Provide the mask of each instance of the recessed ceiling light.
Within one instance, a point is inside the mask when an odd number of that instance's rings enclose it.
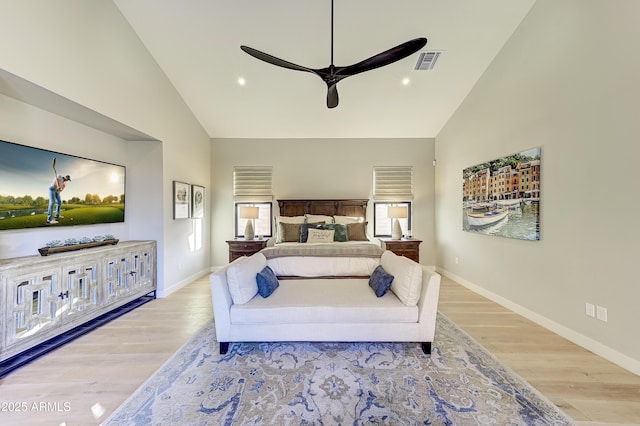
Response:
[[[408,86],[410,83],[410,79],[408,77],[404,77],[406,78],[403,78],[402,83],[404,86]]]
[[[246,80],[242,77],[239,77],[237,80],[237,81],[240,86],[244,86],[246,84]]]

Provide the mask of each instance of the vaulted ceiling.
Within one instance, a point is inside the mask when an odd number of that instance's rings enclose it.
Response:
[[[414,38],[426,37],[428,42],[424,49],[396,63],[347,78],[337,85],[341,103],[335,109],[326,108],[326,84],[313,74],[280,68],[258,60],[241,51],[239,46],[246,45],[282,59],[311,68],[323,68],[331,63],[331,0],[114,0],[117,6],[210,136],[216,138],[414,138],[435,137],[460,104],[533,5],[536,0],[334,0],[334,65],[350,65]],[[414,70],[420,54],[425,51],[442,51],[434,69],[426,71]],[[239,78],[246,80],[244,86],[238,83]]]

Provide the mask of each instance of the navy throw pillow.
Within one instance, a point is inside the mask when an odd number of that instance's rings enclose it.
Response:
[[[258,287],[258,293],[264,298],[269,297],[275,290],[279,286],[279,282],[275,274],[272,269],[267,265],[263,270],[256,275],[256,279]]]
[[[394,276],[388,273],[384,270],[382,266],[378,266],[373,272],[371,276],[370,275],[369,285],[374,291],[377,297],[382,297],[390,288],[394,278]]]
[[[308,229],[323,229],[324,222],[319,222],[317,223],[305,223],[300,225],[300,238],[299,242],[302,243],[307,243],[308,237]]]

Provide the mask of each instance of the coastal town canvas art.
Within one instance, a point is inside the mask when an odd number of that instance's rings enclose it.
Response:
[[[463,170],[463,231],[527,240],[540,240],[541,154],[539,147],[468,167]]]

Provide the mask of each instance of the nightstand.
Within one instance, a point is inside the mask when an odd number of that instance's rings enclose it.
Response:
[[[256,239],[252,240],[246,240],[242,238],[231,240],[227,240],[229,247],[229,262],[231,262],[239,257],[246,256],[251,256],[265,247],[267,243],[267,239],[260,240]]]
[[[419,246],[422,241],[417,239],[406,239],[394,240],[390,238],[380,238],[386,245],[387,250],[391,251],[397,255],[406,257],[419,263]]]

